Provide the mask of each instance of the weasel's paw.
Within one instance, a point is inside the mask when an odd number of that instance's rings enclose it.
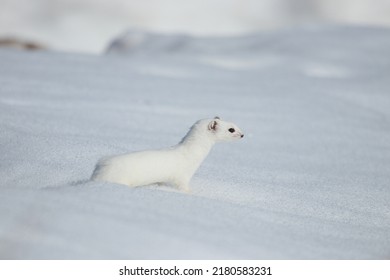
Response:
[[[185,193],[190,194],[192,192],[189,186],[183,186],[179,187],[180,191],[184,192]]]

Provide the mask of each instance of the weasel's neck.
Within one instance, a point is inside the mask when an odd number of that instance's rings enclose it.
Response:
[[[186,154],[187,154],[188,158],[192,158],[195,161],[199,161],[199,165],[201,163],[208,154],[215,143],[216,142],[207,137],[204,137],[204,135],[195,135],[187,134],[177,146],[179,148],[183,149]]]

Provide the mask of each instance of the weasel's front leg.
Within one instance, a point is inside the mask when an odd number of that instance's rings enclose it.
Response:
[[[190,187],[188,183],[178,183],[174,185],[181,191],[185,193],[190,193],[191,191]]]
[[[181,191],[188,194],[191,193],[191,190],[189,185],[185,185],[183,186],[184,185],[178,187],[180,191]]]

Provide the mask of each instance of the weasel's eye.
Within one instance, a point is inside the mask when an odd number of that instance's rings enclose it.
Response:
[[[230,132],[233,133],[235,132],[235,129],[233,128],[231,128],[227,130]]]

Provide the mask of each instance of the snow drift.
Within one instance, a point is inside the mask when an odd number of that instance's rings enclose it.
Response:
[[[136,45],[128,33],[114,42],[105,57],[45,52],[29,53],[6,50],[0,52],[0,259],[315,259],[384,259],[390,257],[390,83],[390,33],[389,29],[334,27],[307,28],[233,38],[160,37],[153,34],[139,33]],[[131,189],[125,186],[88,181],[97,160],[103,156],[138,150],[166,147],[177,143],[195,120],[216,115],[234,121],[247,133],[240,143],[216,146],[194,177],[190,195],[155,186]]]

